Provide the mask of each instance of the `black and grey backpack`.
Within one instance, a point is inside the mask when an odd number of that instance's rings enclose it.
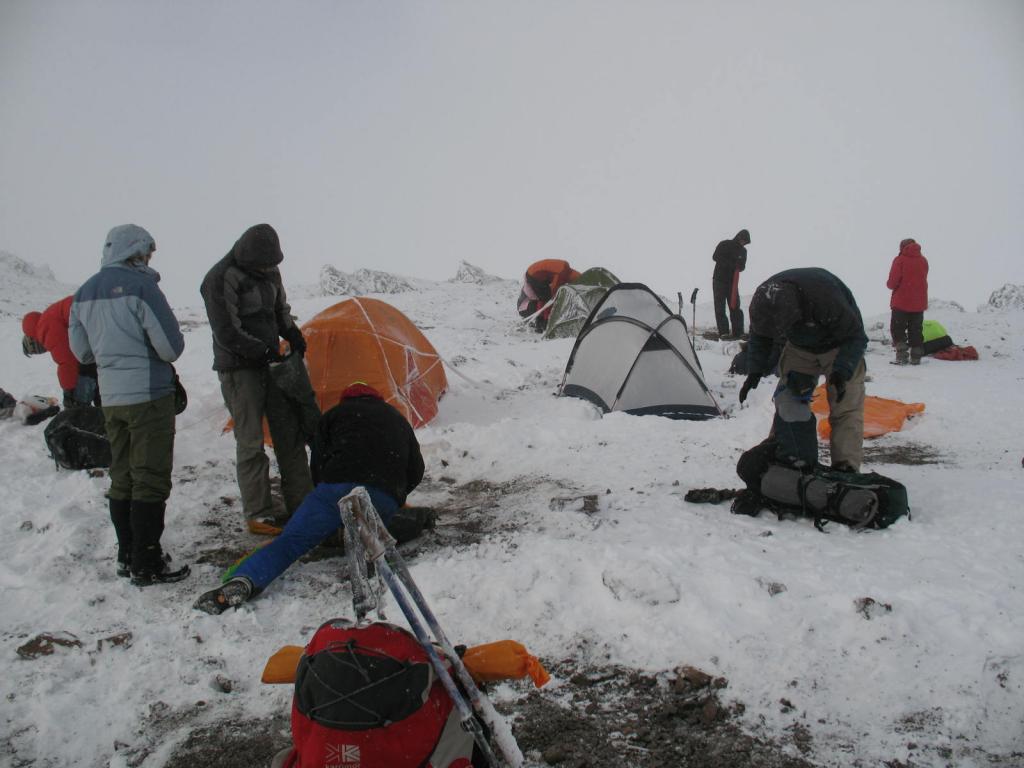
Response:
[[[737,472],[746,483],[749,491],[760,495],[764,505],[781,515],[790,514],[811,517],[819,530],[829,521],[840,522],[857,529],[884,529],[904,516],[910,516],[907,492],[903,484],[876,473],[853,473],[836,471],[819,465],[812,468],[796,467],[775,459],[773,441],[768,440],[744,453],[737,465]]]

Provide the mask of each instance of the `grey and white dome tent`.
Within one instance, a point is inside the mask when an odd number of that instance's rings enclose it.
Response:
[[[669,309],[664,302],[645,285],[637,283],[622,283],[611,288],[591,312],[577,338],[568,362],[558,394],[586,399],[606,412],[619,411],[637,415],[659,415],[678,419],[701,420],[724,415],[707,386],[684,319]]]

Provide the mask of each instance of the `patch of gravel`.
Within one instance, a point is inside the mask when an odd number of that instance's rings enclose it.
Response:
[[[804,731],[791,731],[783,744],[774,744],[743,733],[734,720],[743,710],[742,705],[724,706],[718,694],[728,683],[722,678],[714,678],[688,666],[657,676],[618,667],[605,667],[574,671],[570,661],[552,667],[552,673],[565,679],[553,692],[533,691],[514,704],[508,714],[515,718],[514,734],[532,766],[558,765],[567,768],[691,768],[808,768],[817,765],[801,755],[810,751],[809,739]]]
[[[276,752],[291,746],[289,719],[288,713],[269,719],[220,722],[215,725],[200,727],[190,733],[162,768],[267,768]]]

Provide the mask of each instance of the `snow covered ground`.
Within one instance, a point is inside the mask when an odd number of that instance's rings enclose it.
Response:
[[[417,289],[383,296],[421,327],[451,368],[438,419],[419,432],[428,478],[409,502],[443,509],[474,483],[502,489],[487,510],[493,523],[481,540],[415,557],[412,571],[453,639],[469,644],[514,637],[543,659],[577,658],[582,666],[614,664],[655,673],[688,663],[729,680],[724,697],[744,703],[743,727],[775,739],[797,727],[811,736],[811,758],[822,765],[1009,766],[1024,750],[1024,437],[1024,311],[960,312],[948,306],[936,313],[957,343],[977,346],[980,362],[925,361],[920,367],[890,367],[886,316],[869,317],[869,394],[927,403],[927,410],[903,431],[871,442],[867,467],[900,480],[908,486],[914,518],[884,531],[858,534],[834,524],[821,534],[808,522],[731,516],[727,507],[684,503],[689,487],[739,487],[733,466],[742,451],[764,438],[771,418],[771,386],[763,383],[739,409],[738,379],[727,375],[731,346],[697,338],[707,381],[731,418],[701,423],[601,414],[582,401],[554,397],[573,340],[543,341],[516,321],[516,283],[412,281]],[[338,578],[338,559],[298,564],[257,600],[217,618],[192,610],[192,599],[219,580],[213,540],[248,549],[260,540],[242,531],[233,471],[234,439],[220,432],[226,417],[211,360],[210,332],[201,306],[175,308],[186,332],[186,351],[177,366],[191,399],[179,422],[165,548],[179,561],[193,563],[193,577],[179,584],[140,590],[114,576],[114,539],[103,496],[108,480],[53,468],[38,427],[0,421],[4,460],[0,465],[0,572],[1,764],[18,767],[98,766],[160,768],[196,724],[279,714],[289,709],[291,688],[258,683],[264,661],[279,645],[305,643],[319,622],[350,613],[348,586]],[[7,350],[0,385],[15,394],[59,394],[51,360],[20,356],[20,312],[60,298],[67,288],[34,276],[32,283],[0,288],[0,348]],[[29,661],[15,650],[42,632],[71,634],[81,644]],[[302,321],[340,299],[296,289],[292,308]],[[551,498],[596,493],[599,510],[591,514]],[[925,465],[885,464],[870,456],[931,456]],[[698,328],[713,325],[709,307],[698,306]],[[503,685],[498,695],[512,700],[526,689]],[[126,633],[132,638],[119,646],[107,639]],[[234,682],[229,693],[216,683],[217,676]],[[673,296],[672,286],[651,286]]]

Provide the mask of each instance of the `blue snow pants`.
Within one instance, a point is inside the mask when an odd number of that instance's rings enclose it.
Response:
[[[233,576],[244,576],[250,579],[257,590],[262,590],[297,560],[342,526],[338,502],[355,488],[363,484],[348,482],[338,484],[320,483],[307,495],[278,536],[267,545],[250,554],[234,571]],[[380,517],[385,524],[389,523],[399,507],[396,500],[389,494],[375,487],[364,485]]]

